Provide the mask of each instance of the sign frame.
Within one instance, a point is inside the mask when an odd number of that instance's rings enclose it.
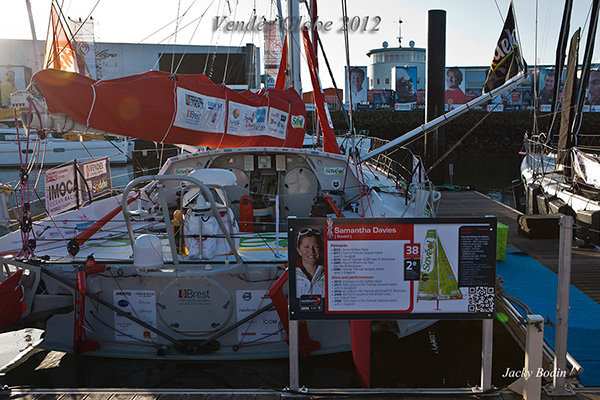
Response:
[[[483,217],[401,218],[288,218],[289,299],[291,320],[418,319],[493,319],[495,308],[496,246],[497,222],[496,216]],[[447,285],[449,275],[444,276],[445,286],[455,290],[445,293],[438,285],[432,298],[416,298],[426,281],[420,266],[418,280],[414,274],[406,277],[405,260],[422,260],[422,247],[426,240],[434,241],[438,267],[454,275],[455,282]],[[302,235],[317,237],[309,231],[319,231],[322,242],[321,247],[320,268],[315,275],[319,279],[307,280],[300,264],[302,259],[297,250]],[[404,255],[405,243],[415,243],[421,246],[417,258]],[[379,262],[368,261],[372,254],[378,255]],[[339,232],[356,232],[345,239]],[[356,278],[352,285],[348,285],[343,276],[350,279]],[[305,291],[310,281],[310,292],[300,295],[299,291]],[[333,253],[335,244],[343,246],[342,250],[334,249],[339,253]],[[380,272],[368,273],[373,276],[364,276],[366,270]],[[361,296],[357,301],[348,298]],[[384,295],[376,290],[390,292]],[[397,269],[399,263],[403,269]],[[387,302],[388,306],[379,306]]]

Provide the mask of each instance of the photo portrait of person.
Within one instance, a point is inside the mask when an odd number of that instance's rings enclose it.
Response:
[[[0,86],[1,96],[2,105],[6,107],[10,107],[10,95],[18,90],[18,89],[15,83],[15,72],[12,70],[7,70],[3,77],[2,82]]]
[[[590,72],[588,88],[588,104],[593,105],[600,105],[600,69],[592,69]]]
[[[296,241],[296,251],[297,255],[296,262],[296,285],[297,297],[306,294],[312,294],[325,296],[325,278],[323,262],[323,242],[320,229],[314,228],[310,228],[306,227],[299,230]]]
[[[367,101],[367,89],[365,84],[366,74],[366,68],[360,67],[352,67],[350,70],[350,89],[353,103],[362,103]]]
[[[552,104],[552,97],[554,89],[555,81],[555,72],[551,70],[545,73],[543,80],[544,84],[543,88],[539,91],[539,104]]]
[[[463,72],[459,68],[455,67],[447,68],[446,75],[446,80],[445,103],[448,104],[465,104],[466,97],[464,92],[461,87],[463,82]]]
[[[417,101],[417,93],[414,86],[414,81],[413,77],[409,73],[409,71],[405,68],[396,67],[396,103],[412,103]]]

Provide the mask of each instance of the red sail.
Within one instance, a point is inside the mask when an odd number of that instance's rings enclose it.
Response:
[[[320,127],[323,133],[323,145],[324,151],[337,154],[341,154],[335,135],[329,114],[325,104],[324,95],[317,73],[316,60],[314,50],[309,37],[309,32],[306,30],[302,30],[306,54],[312,82],[315,105],[319,118]]]
[[[90,128],[119,135],[157,142],[219,148],[248,147],[282,147],[301,148],[304,139],[306,114],[303,101],[294,89],[279,90],[269,89],[253,93],[249,91],[237,92],[222,85],[213,83],[204,75],[169,74],[165,72],[153,71],[131,76],[109,80],[97,81],[79,74],[49,69],[41,71],[34,75],[33,80],[44,97],[51,113],[64,113]]]

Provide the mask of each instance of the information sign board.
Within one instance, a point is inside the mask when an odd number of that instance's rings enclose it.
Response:
[[[290,305],[290,317],[294,320],[327,319],[397,319],[410,318],[481,319],[492,318],[494,310],[496,243],[496,217],[470,218],[290,218],[288,222]]]

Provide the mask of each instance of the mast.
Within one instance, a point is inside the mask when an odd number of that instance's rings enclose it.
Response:
[[[574,145],[578,146],[578,134],[581,127],[583,112],[583,107],[586,95],[586,90],[588,86],[590,72],[592,59],[594,48],[600,4],[600,0],[593,0],[589,27],[581,73],[581,78],[579,83],[579,87],[577,95],[577,101],[575,110],[575,114],[572,131],[574,136]]]
[[[27,8],[30,25],[32,35],[34,54],[34,59],[36,70],[36,72],[40,70],[39,56],[38,54],[37,43],[37,39],[33,17],[32,13],[30,0],[25,0],[26,6]]]
[[[302,90],[300,75],[300,62],[301,58],[300,49],[300,33],[297,27],[299,19],[299,5],[298,0],[288,0],[288,16],[286,26],[287,35],[289,40],[287,42],[288,50],[287,54],[289,70],[288,77],[288,87],[293,87],[301,96]]]
[[[566,48],[568,40],[568,36],[570,29],[570,23],[573,1],[571,0],[565,0],[565,4],[561,26],[559,41],[556,52],[555,67],[555,83],[552,97],[551,112],[552,118],[550,126],[548,130],[548,134],[547,143],[551,140],[554,125],[556,121],[557,115],[556,111],[558,106],[558,102],[562,72],[565,60],[566,52]]]

